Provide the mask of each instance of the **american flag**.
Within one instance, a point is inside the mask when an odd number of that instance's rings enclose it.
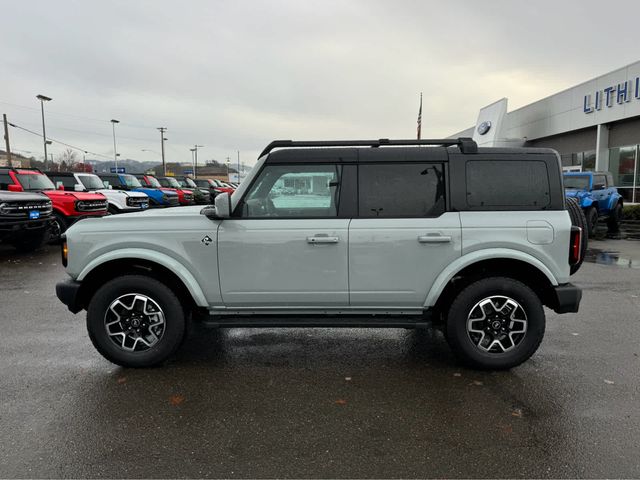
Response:
[[[420,103],[417,121],[417,140],[421,139],[421,130],[422,110],[422,92],[420,95]]]

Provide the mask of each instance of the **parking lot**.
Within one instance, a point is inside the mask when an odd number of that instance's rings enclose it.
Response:
[[[637,477],[640,470],[640,288],[640,241],[593,241],[589,261],[572,280],[585,290],[580,313],[559,316],[548,310],[547,335],[538,353],[522,366],[507,372],[476,372],[457,365],[440,333],[399,329],[235,329],[216,331],[195,327],[178,356],[163,368],[130,371],[110,364],[95,351],[86,333],[83,314],[71,315],[55,296],[54,284],[65,276],[56,246],[36,254],[18,255],[10,248],[0,246],[0,352],[1,358],[0,477]]]

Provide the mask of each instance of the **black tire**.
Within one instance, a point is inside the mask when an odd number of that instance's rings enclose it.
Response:
[[[598,219],[598,213],[596,207],[590,207],[586,210],[585,215],[588,235],[590,238],[594,236],[596,230]]]
[[[67,230],[69,226],[65,217],[55,211],[52,216],[52,224],[50,229],[49,242],[52,243],[56,243],[60,241],[60,236]]]
[[[111,204],[109,204],[108,207],[108,213],[112,215],[116,215],[117,214],[121,212],[116,207]]]
[[[142,275],[127,275],[110,281],[101,287],[94,295],[89,304],[87,311],[87,328],[91,341],[100,354],[110,361],[124,367],[140,368],[156,366],[171,357],[181,344],[185,334],[186,324],[184,309],[180,301],[172,291],[166,285],[155,279]],[[113,340],[123,338],[110,336],[107,332],[106,322],[107,314],[111,315],[109,308],[112,303],[121,297],[134,294],[142,295],[147,297],[159,307],[164,315],[164,324],[163,331],[156,343],[142,351],[128,351],[124,349]],[[117,326],[123,326],[122,320]]]
[[[30,253],[37,250],[41,249],[45,245],[49,239],[50,234],[48,228],[41,228],[43,229],[33,231],[28,235],[20,239],[20,241],[13,242],[12,244],[17,251],[23,253]]]
[[[478,281],[469,285],[459,292],[452,303],[446,321],[446,338],[452,350],[464,363],[473,368],[487,370],[502,370],[514,367],[529,359],[537,350],[543,338],[545,329],[545,316],[542,302],[533,290],[519,281],[505,277],[490,277]],[[474,343],[472,336],[476,335],[476,341],[479,335],[468,332],[468,317],[479,308],[478,303],[490,297],[507,297],[515,301],[519,307],[518,312],[526,315],[526,331],[522,336],[514,334],[515,340],[506,352],[487,352]],[[474,328],[482,325],[482,320],[475,320]],[[486,338],[493,339],[488,332]],[[483,332],[481,339],[486,339]]]
[[[620,222],[623,217],[623,207],[621,203],[618,203],[611,212],[607,220],[608,233],[618,233],[620,230]]]
[[[584,260],[588,246],[588,233],[587,222],[583,210],[581,209],[577,200],[573,198],[566,198],[566,207],[569,213],[572,225],[582,228],[581,249],[581,258],[575,265],[570,266],[570,274],[572,275],[578,271]]]

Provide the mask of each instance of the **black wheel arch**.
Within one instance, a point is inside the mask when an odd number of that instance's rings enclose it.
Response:
[[[550,280],[543,272],[533,265],[521,260],[506,258],[498,258],[479,261],[468,266],[459,271],[448,283],[440,295],[434,307],[436,314],[435,319],[440,318],[448,309],[454,299],[463,289],[481,279],[489,277],[504,277],[519,281],[533,290],[544,305],[554,309],[556,300],[553,290],[553,286]]]
[[[152,261],[133,258],[123,258],[103,263],[95,268],[82,280],[80,289],[78,293],[78,301],[82,308],[86,309],[97,290],[107,282],[113,279],[127,275],[143,275],[155,279],[170,288],[182,303],[185,312],[192,312],[199,308],[185,284],[176,274],[166,267]]]

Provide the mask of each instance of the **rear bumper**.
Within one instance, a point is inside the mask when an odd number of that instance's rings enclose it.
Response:
[[[552,308],[557,313],[574,313],[578,312],[582,294],[582,290],[578,287],[570,283],[559,285],[553,288],[553,301]]]
[[[60,282],[56,284],[56,294],[59,300],[68,307],[69,311],[75,314],[79,312],[83,307],[79,300],[79,291],[82,283],[72,280],[65,280],[67,281]]]

